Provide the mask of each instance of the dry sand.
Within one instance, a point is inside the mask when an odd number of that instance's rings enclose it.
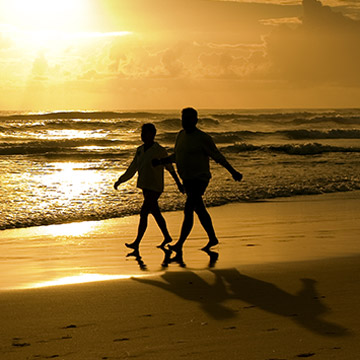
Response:
[[[135,258],[126,258],[127,251],[122,243],[132,239],[136,231],[137,217],[104,221],[92,226],[81,224],[71,228],[67,225],[8,231],[2,232],[2,289],[44,285],[47,281],[83,274],[122,276],[127,275],[128,279],[28,289],[4,290],[0,292],[0,359],[125,359],[129,358],[150,359],[216,359],[273,360],[305,358],[318,359],[358,359],[360,355],[360,301],[360,256],[359,193],[353,193],[246,204],[236,204],[210,209],[220,241],[219,258],[214,267],[209,267],[209,257],[198,249],[206,243],[202,228],[196,224],[191,237],[185,245],[184,253],[185,269],[171,263],[167,269],[160,267],[164,254],[154,246],[161,241],[158,230],[152,222],[141,246],[142,261],[147,265],[147,271],[141,271]],[[182,215],[178,212],[165,214],[172,235],[178,233]],[[29,249],[24,249],[23,243],[28,243]]]

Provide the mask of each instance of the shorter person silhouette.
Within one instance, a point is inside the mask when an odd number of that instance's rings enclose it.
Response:
[[[119,185],[129,180],[138,172],[137,188],[142,188],[144,199],[140,213],[140,218],[137,236],[134,242],[124,244],[129,248],[137,250],[147,228],[148,220],[148,214],[152,214],[161,231],[164,236],[164,240],[158,247],[162,247],[171,242],[172,240],[167,228],[166,222],[160,211],[158,200],[164,188],[164,167],[169,171],[176,183],[180,192],[184,193],[183,187],[172,165],[167,163],[165,166],[153,167],[151,160],[164,157],[168,155],[164,147],[155,142],[156,129],[153,124],[147,123],[142,126],[141,134],[141,138],[144,144],[137,148],[134,158],[125,173],[115,182],[114,187],[116,191]]]

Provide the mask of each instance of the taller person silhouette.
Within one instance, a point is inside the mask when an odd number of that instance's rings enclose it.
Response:
[[[210,215],[206,208],[202,198],[209,183],[211,176],[209,162],[209,158],[211,158],[228,170],[235,181],[241,181],[243,175],[234,169],[220,152],[217,148],[211,136],[197,128],[198,114],[195,109],[191,107],[182,109],[182,125],[183,129],[177,135],[174,154],[165,158],[153,160],[153,165],[156,166],[175,162],[187,196],[184,211],[184,217],[179,240],[174,244],[168,247],[178,253],[181,253],[184,243],[192,230],[194,219],[194,210],[200,221],[208,236],[209,241],[202,250],[207,251],[212,247],[218,244],[218,240],[216,236]]]

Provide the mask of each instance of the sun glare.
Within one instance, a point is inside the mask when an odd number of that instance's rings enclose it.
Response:
[[[90,0],[13,0],[0,4],[0,11],[3,19],[0,23],[0,31],[10,38],[24,49],[38,50],[39,49],[46,50],[62,49],[74,44],[90,41],[97,38],[112,37],[120,37],[131,35],[133,32],[125,31],[99,31],[98,25],[102,22],[97,18],[98,11]]]
[[[9,21],[14,25],[22,29],[29,31],[44,31],[59,30],[70,31],[81,28],[85,23],[89,16],[89,12],[90,8],[87,0],[13,0],[8,2],[8,11]]]

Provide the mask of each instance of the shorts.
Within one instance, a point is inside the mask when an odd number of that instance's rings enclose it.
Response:
[[[194,179],[190,179],[192,180],[183,180],[183,184],[185,191],[188,196],[190,195],[197,196],[203,196],[209,183],[209,181]]]

